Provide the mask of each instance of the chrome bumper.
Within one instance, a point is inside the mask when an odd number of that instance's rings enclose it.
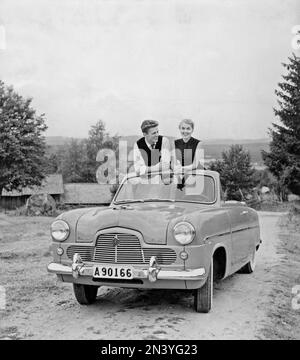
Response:
[[[134,268],[133,273],[133,279],[147,279],[151,282],[155,282],[157,280],[201,280],[205,274],[205,268],[190,269],[178,271],[176,270],[164,270],[160,269],[156,259],[153,255],[150,260],[148,269],[140,269]],[[57,274],[58,275],[71,275],[74,279],[78,279],[79,277],[86,276],[93,277],[93,269],[94,265],[84,264],[80,258],[79,254],[74,254],[72,266],[68,266],[56,263],[50,263],[48,266],[48,272]]]

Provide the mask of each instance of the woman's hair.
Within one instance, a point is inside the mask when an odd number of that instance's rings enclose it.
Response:
[[[190,119],[184,119],[179,123],[179,127],[180,129],[181,125],[185,123],[186,124],[192,127],[193,131],[194,129],[194,122]]]

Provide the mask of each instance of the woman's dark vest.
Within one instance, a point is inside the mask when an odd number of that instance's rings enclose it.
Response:
[[[184,143],[183,139],[179,139],[175,140],[175,145],[176,159],[180,161],[181,165],[184,166],[190,165],[193,163],[197,147],[200,141],[192,137],[191,137],[188,142]]]
[[[137,141],[137,145],[140,150],[146,166],[152,166],[158,164],[161,160],[162,141],[163,137],[159,135],[156,145],[153,150],[150,150],[150,149],[147,144],[144,137],[140,139]]]

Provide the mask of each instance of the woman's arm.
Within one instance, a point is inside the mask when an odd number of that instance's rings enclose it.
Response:
[[[204,170],[204,150],[201,142],[199,142],[196,149],[194,159],[192,164],[188,165],[182,167],[182,169],[187,171],[190,170],[194,170],[198,168],[199,162]]]

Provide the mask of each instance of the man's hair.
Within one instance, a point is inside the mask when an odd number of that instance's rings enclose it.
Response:
[[[181,125],[185,123],[186,124],[192,127],[193,131],[194,129],[194,122],[190,119],[184,119],[179,123],[179,127],[180,129]]]
[[[149,129],[154,128],[152,127],[157,127],[159,125],[158,121],[152,120],[144,120],[141,125],[141,128],[142,132],[148,134]]]

